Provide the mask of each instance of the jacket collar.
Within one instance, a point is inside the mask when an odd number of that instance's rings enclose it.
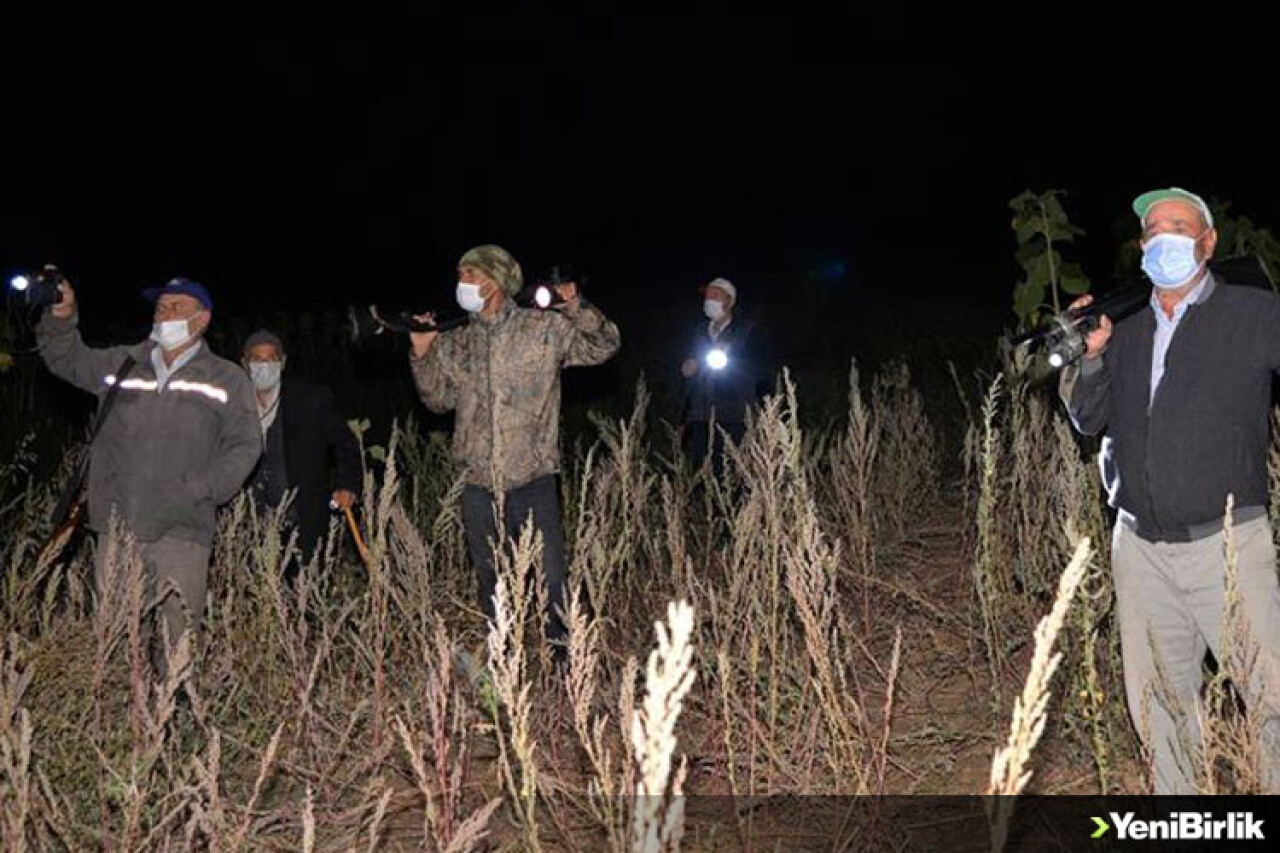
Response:
[[[194,348],[183,353],[172,366],[165,366],[164,372],[166,376],[170,376],[192,364],[197,363],[207,358],[209,350],[208,343],[201,337]],[[157,361],[163,366],[163,350],[157,342],[148,339],[144,344],[145,349],[143,353],[144,360],[158,375],[161,371],[156,369]]]
[[[487,327],[493,327],[501,324],[517,311],[517,307],[513,297],[506,295],[501,306],[495,314],[491,317],[486,317],[481,313],[474,314],[471,321]]]
[[[1214,294],[1218,288],[1218,282],[1216,276],[1211,272],[1207,272],[1204,284],[1204,289],[1194,304],[1201,304],[1207,302]]]

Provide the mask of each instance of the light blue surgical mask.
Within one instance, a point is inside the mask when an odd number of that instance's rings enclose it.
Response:
[[[1168,289],[1180,287],[1190,282],[1200,269],[1200,264],[1196,257],[1196,248],[1197,239],[1185,235],[1167,233],[1157,235],[1149,240],[1143,247],[1142,269],[1157,287]]]
[[[158,344],[166,351],[170,351],[180,348],[194,338],[196,334],[190,329],[189,320],[168,320],[155,323],[150,339]]]
[[[456,290],[457,301],[461,308],[470,313],[476,313],[483,309],[485,302],[480,293],[481,289],[479,285],[465,282],[458,282]]]

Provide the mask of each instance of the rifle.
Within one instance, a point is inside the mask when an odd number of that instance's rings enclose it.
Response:
[[[1138,282],[1126,286],[1098,298],[1088,306],[1076,309],[1068,309],[1051,318],[1047,323],[1016,338],[1012,342],[1014,347],[1025,346],[1030,350],[1038,348],[1048,352],[1048,364],[1055,370],[1077,361],[1085,353],[1085,337],[1098,326],[1103,315],[1116,322],[1149,303],[1151,291],[1150,282]],[[1216,276],[1230,283],[1268,289],[1274,287],[1269,271],[1261,259],[1254,254],[1209,262],[1208,268]]]
[[[76,466],[55,507],[52,517],[52,531],[38,555],[37,566],[44,567],[56,560],[79,531],[84,521],[85,511],[84,489],[87,478],[93,444],[114,403],[120,387],[127,375],[137,363],[133,355],[127,355],[116,374],[116,380],[103,399],[90,429],[87,444],[88,449],[82,461]]]

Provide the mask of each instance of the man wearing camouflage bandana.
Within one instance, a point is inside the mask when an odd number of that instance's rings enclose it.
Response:
[[[529,517],[543,538],[543,564],[550,608],[548,634],[562,658],[565,628],[558,612],[562,605],[566,560],[555,476],[559,469],[560,368],[578,365],[597,365],[609,359],[621,345],[618,327],[580,297],[575,283],[555,286],[563,305],[557,311],[519,308],[513,300],[524,284],[520,266],[510,254],[498,246],[487,245],[471,249],[459,260],[458,302],[472,314],[470,323],[444,333],[413,333],[410,364],[419,393],[426,407],[436,413],[457,410],[452,455],[465,472],[466,483],[462,497],[463,519],[469,552],[476,567],[482,609],[491,620],[494,614],[496,524],[494,495],[502,495],[505,539],[514,540]]]

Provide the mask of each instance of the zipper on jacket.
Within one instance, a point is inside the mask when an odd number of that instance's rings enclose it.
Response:
[[[502,469],[502,460],[498,458],[497,402],[493,390],[493,332],[495,327],[486,327],[487,367],[487,398],[490,411],[490,456],[489,465],[492,481],[494,472],[497,468],[497,482],[490,482],[490,488],[494,490],[502,489],[505,485],[505,475]],[[499,498],[495,491],[494,498]]]

